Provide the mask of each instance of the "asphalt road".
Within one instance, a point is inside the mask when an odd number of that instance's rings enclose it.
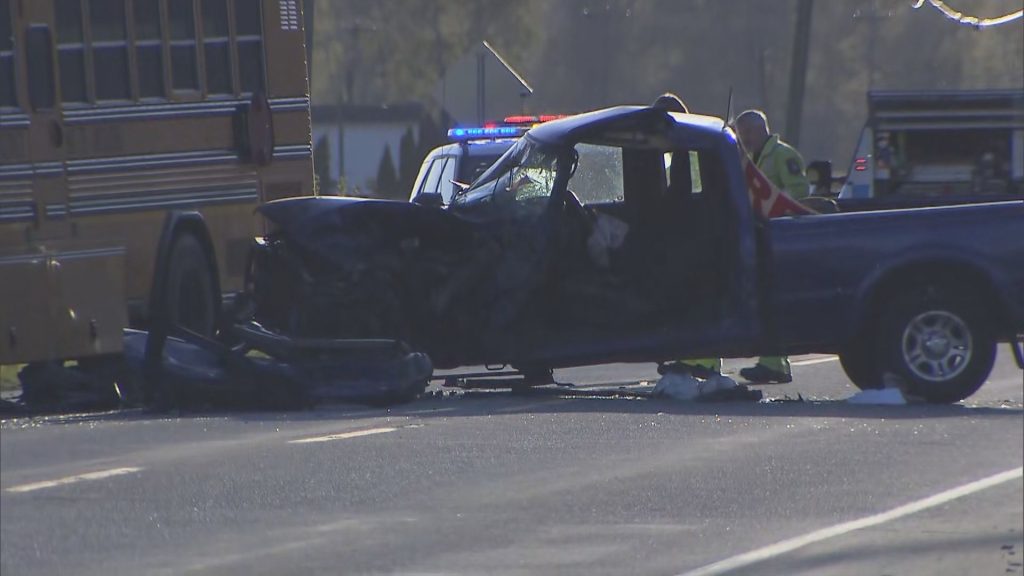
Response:
[[[435,396],[389,410],[342,406],[290,413],[195,414],[173,417],[128,413],[8,420],[0,424],[0,570],[4,576],[78,574],[466,574],[531,575],[535,574],[980,575],[1024,574],[1024,376],[1003,349],[990,382],[959,406],[863,406],[842,401],[856,392],[832,357],[797,357],[793,385],[759,387],[769,399],[802,401],[699,403],[614,397],[610,392],[637,389],[657,377],[652,365],[618,365],[561,371],[555,377],[580,389],[544,389],[521,395],[499,390]]]

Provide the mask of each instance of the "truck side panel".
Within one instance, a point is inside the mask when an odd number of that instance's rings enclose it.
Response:
[[[1024,331],[1024,201],[993,204],[847,214],[834,214],[773,220],[769,225],[768,253],[771,285],[766,304],[771,316],[765,345],[777,351],[837,351],[875,312],[874,306],[888,296],[878,290],[892,275],[911,270],[942,282],[970,282],[980,298],[993,297],[1003,322],[1000,337],[1007,340]],[[902,278],[898,286],[914,279]]]

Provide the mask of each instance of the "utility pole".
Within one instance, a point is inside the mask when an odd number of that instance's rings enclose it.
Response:
[[[809,50],[813,0],[798,0],[797,9],[797,15],[791,65],[786,120],[786,140],[794,146],[798,146],[801,129],[803,104],[808,64],[808,54]]]
[[[869,0],[867,8],[858,8],[853,15],[853,20],[858,20],[865,21],[868,26],[868,39],[865,45],[865,58],[867,62],[867,83],[869,92],[874,89],[875,83],[877,63],[876,54],[876,45],[878,42],[878,33],[879,23],[888,18],[894,16],[894,10],[888,9],[884,12],[880,12],[875,0]]]

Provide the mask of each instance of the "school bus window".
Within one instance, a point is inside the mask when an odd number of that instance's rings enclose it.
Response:
[[[168,0],[168,13],[170,21],[172,87],[177,90],[198,90],[197,57],[195,30],[195,20],[193,8],[193,0]]]
[[[264,65],[262,39],[260,0],[235,0],[235,13],[236,33],[241,89],[242,93],[254,93],[264,89]]]
[[[33,110],[48,110],[54,108],[55,102],[54,77],[52,43],[49,27],[45,25],[34,25],[29,28],[26,35],[26,54],[28,62],[28,85],[31,105]]]
[[[92,52],[96,100],[125,100],[131,98],[128,68],[128,46],[127,42],[125,5],[123,0],[91,0],[89,5],[92,37]]]
[[[226,0],[204,0],[202,4],[203,20],[203,43],[205,56],[207,93],[212,94],[230,94],[234,93],[231,67],[230,48],[230,40],[228,26],[228,16]]]
[[[0,107],[17,107],[17,101],[15,87],[14,67],[12,18],[10,10],[9,0],[0,0]]]
[[[135,39],[137,70],[140,98],[159,98],[165,96],[162,33],[159,0],[134,0]]]
[[[82,6],[80,0],[57,0],[55,4],[56,18],[56,28],[61,88],[61,97],[64,102],[88,102],[88,97],[86,89],[85,70],[85,48],[82,27]]]

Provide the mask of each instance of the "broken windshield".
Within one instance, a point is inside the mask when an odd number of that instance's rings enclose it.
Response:
[[[532,203],[537,200],[545,200],[551,195],[556,173],[556,148],[544,145],[524,137],[514,145],[473,183],[468,189],[460,193],[453,201],[453,205],[491,201],[525,203]]]

